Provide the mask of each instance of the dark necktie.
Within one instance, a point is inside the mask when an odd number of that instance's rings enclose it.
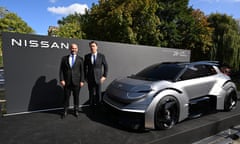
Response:
[[[93,63],[95,66],[96,62],[96,55],[93,55],[93,60],[94,58],[93,62],[94,61]]]

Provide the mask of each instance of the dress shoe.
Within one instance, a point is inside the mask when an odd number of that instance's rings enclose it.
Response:
[[[63,118],[65,118],[67,115],[67,111],[64,111],[62,117]]]
[[[77,110],[75,111],[74,112],[75,117],[77,117],[78,119],[79,114]]]

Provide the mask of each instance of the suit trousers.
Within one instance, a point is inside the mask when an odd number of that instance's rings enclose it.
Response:
[[[97,84],[94,80],[89,80],[91,81],[88,81],[89,97],[90,104],[91,106],[98,105],[100,102],[101,104],[102,99],[101,92],[101,83]]]
[[[74,109],[77,110],[79,109],[79,97],[80,87],[78,84],[77,86],[72,84],[68,85],[70,86],[65,86],[64,89],[64,109],[67,110],[69,106],[71,93],[72,93],[73,97]]]

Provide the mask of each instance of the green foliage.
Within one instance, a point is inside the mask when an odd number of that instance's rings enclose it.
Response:
[[[13,13],[9,13],[4,16],[4,17],[0,19],[0,32],[9,32],[24,33],[28,34],[30,33],[34,33],[34,30],[30,27],[28,26],[26,22],[25,22],[15,14]]]
[[[206,16],[199,11],[195,12],[190,8],[188,6],[188,0],[156,0],[152,1],[148,0],[129,0],[121,1],[107,0],[109,1],[101,0],[98,5],[95,5],[88,14],[90,22],[85,24],[89,27],[86,30],[87,38],[92,39],[138,44],[160,46],[175,48],[189,49],[193,51],[194,59],[205,59],[208,57],[208,53],[211,48],[211,38],[212,30],[208,25]],[[201,57],[199,57],[199,52],[201,52]]]
[[[58,21],[59,27],[59,28],[56,32],[55,30],[53,35],[60,37],[73,38],[82,39],[86,38],[86,35],[82,29],[84,20],[83,20],[85,16],[75,13],[63,18],[63,19]]]
[[[67,23],[63,25],[60,25],[59,29],[55,33],[56,36],[70,38],[76,38],[81,39],[85,38],[85,33],[81,30],[81,26],[77,23]]]
[[[159,18],[161,23],[160,23],[159,27],[158,27],[163,36],[161,40],[161,46],[173,48],[176,48],[189,49],[188,45],[184,45],[186,44],[183,42],[188,42],[191,37],[191,31],[189,31],[189,27],[191,27],[194,23],[194,21],[191,15],[191,10],[188,6],[188,0],[157,0],[158,5],[158,9],[156,14]]]
[[[224,63],[228,63],[235,71],[237,71],[239,70],[240,60],[240,36],[237,32],[232,29],[231,29],[224,35],[223,39],[224,43],[223,44],[224,49],[223,50],[225,54],[222,60]]]
[[[240,41],[240,37],[238,29],[238,26],[236,22],[231,16],[227,16],[226,14],[221,14],[217,13],[215,14],[211,14],[208,19],[209,23],[210,21],[210,26],[214,28],[213,35],[213,49],[211,53],[211,57],[213,60],[217,60],[230,65],[233,69],[238,70],[239,70],[240,60],[240,45],[239,47]]]
[[[212,29],[209,25],[211,24],[207,21],[207,16],[203,15],[205,14],[199,10],[193,10],[192,13],[192,15],[194,19],[194,26],[193,24],[190,28],[189,26],[191,33],[191,39],[187,42],[188,47],[190,47],[191,51],[191,60],[193,61],[210,59],[210,54],[212,47],[212,37],[213,27]]]
[[[86,24],[87,28],[86,34],[89,39],[95,39],[107,41],[121,42],[126,43],[139,44],[156,45],[160,45],[160,41],[161,35],[157,28],[160,23],[159,19],[155,14],[158,6],[155,0],[132,0],[118,1],[112,0],[104,1],[106,0],[101,0],[98,5],[93,6],[89,14],[89,20]]]

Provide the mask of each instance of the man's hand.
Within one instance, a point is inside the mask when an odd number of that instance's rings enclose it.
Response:
[[[60,82],[61,86],[65,87],[64,86],[66,85],[64,80],[63,80],[61,81]]]
[[[103,83],[106,79],[107,78],[103,76],[102,78],[101,76],[100,82]]]
[[[83,87],[84,86],[84,82],[80,82],[80,87]]]

